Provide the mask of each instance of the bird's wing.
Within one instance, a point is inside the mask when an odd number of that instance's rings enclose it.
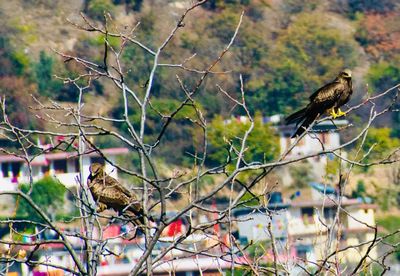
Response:
[[[100,183],[97,190],[96,188],[96,196],[100,202],[107,204],[108,206],[112,206],[116,205],[120,206],[127,205],[130,203],[130,198],[122,192],[121,191],[118,187],[119,186],[105,186],[101,184]]]
[[[108,176],[106,176],[105,182],[107,187],[112,187],[117,190],[118,190],[118,192],[122,193],[128,197],[134,199],[136,199],[136,197],[131,191],[126,188],[118,181],[112,177]]]
[[[318,103],[335,102],[340,96],[344,89],[344,88],[343,84],[337,81],[328,84],[322,87],[312,94],[309,98],[311,102],[318,104]]]

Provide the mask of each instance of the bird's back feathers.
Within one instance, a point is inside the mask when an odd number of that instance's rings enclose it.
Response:
[[[126,188],[114,178],[106,174],[102,168],[98,168],[98,164],[93,164],[91,167],[91,173],[88,178],[88,186],[91,192],[94,199],[98,202],[103,204],[107,206],[107,208],[111,208],[120,213],[125,212],[129,215],[129,212],[132,216],[132,219],[135,224],[140,225],[145,225],[143,207],[142,207],[135,194]],[[95,171],[92,167],[97,168]],[[152,218],[150,220],[154,221]]]
[[[320,88],[309,97],[310,103],[304,108],[292,114],[285,119],[285,124],[296,124],[296,126],[300,125],[292,136],[292,138],[302,134],[311,124],[315,120],[321,115],[333,108],[335,110],[344,104],[348,102],[352,93],[351,71],[348,69],[344,69],[333,82],[327,84]]]

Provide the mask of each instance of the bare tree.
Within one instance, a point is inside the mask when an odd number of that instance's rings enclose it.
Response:
[[[43,222],[28,221],[24,222],[46,229],[53,229],[61,239],[26,242],[11,240],[0,242],[12,246],[30,246],[29,254],[5,254],[1,260],[9,264],[16,262],[32,266],[41,265],[58,268],[75,275],[96,275],[101,256],[113,254],[107,246],[112,239],[103,237],[103,228],[117,219],[129,225],[129,216],[96,212],[96,203],[92,198],[86,183],[87,172],[83,171],[82,156],[95,152],[120,171],[128,175],[138,186],[132,185],[128,187],[140,195],[145,215],[144,237],[145,245],[142,256],[131,268],[130,275],[146,274],[151,275],[153,270],[167,262],[181,258],[208,256],[229,263],[232,276],[238,265],[256,275],[271,273],[276,275],[289,274],[294,265],[307,274],[330,273],[337,274],[348,273],[355,275],[376,263],[387,271],[386,258],[395,251],[396,245],[391,244],[386,252],[378,259],[372,259],[369,253],[380,244],[385,244],[388,237],[395,235],[400,231],[379,237],[377,225],[368,225],[360,221],[374,233],[373,238],[357,245],[341,246],[342,217],[347,216],[358,221],[344,208],[343,201],[346,188],[352,169],[356,166],[370,166],[390,164],[399,161],[396,148],[385,158],[367,163],[363,162],[370,151],[364,154],[361,150],[370,127],[377,118],[388,112],[395,112],[392,107],[397,99],[398,85],[375,96],[370,96],[362,102],[348,109],[347,114],[367,105],[370,109],[369,118],[363,123],[363,127],[346,142],[335,148],[326,148],[319,139],[322,149],[307,155],[288,159],[289,153],[313,126],[295,140],[280,157],[272,162],[248,162],[244,157],[248,148],[248,139],[254,128],[254,119],[246,104],[246,89],[241,76],[239,80],[241,85],[237,94],[226,91],[223,83],[217,84],[216,92],[221,94],[245,115],[250,123],[243,136],[239,137],[241,142],[239,147],[226,140],[226,162],[212,168],[205,166],[208,152],[208,122],[198,102],[205,81],[210,75],[222,73],[215,69],[231,48],[239,33],[243,18],[243,13],[238,16],[236,29],[227,45],[221,46],[220,52],[206,68],[191,68],[188,64],[195,55],[183,59],[181,63],[164,63],[164,52],[189,17],[191,12],[207,1],[194,2],[182,15],[158,47],[152,48],[135,39],[136,25],[131,30],[122,32],[110,27],[110,18],[105,15],[105,23],[99,27],[82,14],[82,23],[71,22],[78,28],[86,32],[93,32],[104,36],[104,55],[101,63],[56,51],[67,62],[75,62],[85,71],[77,77],[60,77],[67,83],[72,83],[80,91],[76,105],[66,106],[53,101],[46,104],[35,98],[38,118],[54,126],[56,130],[22,129],[12,124],[7,116],[7,100],[3,98],[1,104],[2,114],[1,129],[5,137],[19,145],[15,152],[2,148],[2,152],[22,158],[28,164],[31,189],[26,194],[22,190],[1,192],[0,196],[14,195],[27,202],[43,218]],[[247,192],[257,199],[265,197],[276,187],[266,186],[262,194],[258,196],[252,192],[253,188],[277,168],[326,154],[334,154],[344,165],[337,184],[340,188],[338,198],[326,198],[326,203],[336,207],[333,220],[328,222],[319,214],[318,217],[326,233],[324,258],[313,264],[315,269],[311,271],[305,261],[297,259],[293,264],[288,257],[283,260],[278,257],[278,251],[284,251],[287,256],[291,255],[274,235],[271,226],[275,212],[261,207],[268,207],[260,201],[260,208],[254,212],[265,214],[271,220],[268,229],[270,241],[257,258],[239,261],[239,256],[246,256],[251,245],[243,245],[235,238],[234,233],[238,220],[233,214],[234,210],[248,203],[242,199]],[[41,154],[56,151],[66,151],[76,142],[74,150],[80,158],[80,173],[76,181],[75,201],[81,215],[73,219],[82,225],[82,231],[71,233],[62,230],[30,197],[33,183],[31,163]],[[201,134],[201,151],[193,155],[193,167],[166,173],[157,161],[156,155],[173,121],[187,106],[194,110],[195,118],[188,118]],[[197,83],[190,85],[178,74],[176,80],[184,97],[176,109],[168,114],[162,114],[153,108],[151,101],[156,73],[162,68],[182,70],[197,77]],[[123,114],[121,119],[87,112],[85,108],[91,102],[84,102],[84,95],[98,78],[113,83],[123,101]],[[128,43],[138,47],[152,57],[152,66],[143,93],[130,88],[126,81],[126,72],[121,58]],[[140,166],[135,169],[108,159],[94,139],[100,136],[115,139],[139,156]],[[69,253],[74,263],[73,267],[63,267],[48,261],[34,260],[35,252],[45,243],[60,243]],[[151,255],[164,230],[180,217],[188,220],[188,226],[185,232],[178,235],[156,256]],[[155,139],[150,141],[146,135],[149,111],[158,112],[162,126]],[[360,261],[349,271],[341,265],[339,254],[354,249],[361,253]],[[205,246],[195,244],[192,248],[184,247],[185,242],[196,233],[216,238],[213,244]],[[187,199],[186,204],[171,216],[172,196],[177,193],[183,193]],[[228,207],[210,207],[209,200],[223,194],[229,198]],[[375,103],[389,93],[393,93],[393,102],[382,110],[376,110]],[[54,141],[51,148],[43,149],[36,144],[37,136]],[[359,148],[355,156],[346,157],[340,152],[359,142]],[[205,191],[200,187],[203,180],[211,175],[218,181]],[[129,134],[118,131],[104,123],[125,124]],[[210,235],[216,226],[223,227],[221,231],[228,239]],[[272,266],[267,266],[261,257],[268,252],[272,252]],[[140,113],[140,121],[131,122],[132,105]],[[74,248],[70,238],[78,238],[84,245],[80,251]],[[246,182],[240,181],[240,176],[250,171],[253,175]],[[23,221],[17,219],[1,220],[1,224],[11,224]],[[110,38],[121,40],[120,46],[116,48],[110,42]],[[209,221],[198,221],[199,214],[208,214]],[[170,253],[177,249],[185,254],[175,256]],[[148,220],[150,214],[157,219],[155,224]],[[55,141],[56,136],[67,137],[62,141]],[[332,119],[324,118],[314,124]]]

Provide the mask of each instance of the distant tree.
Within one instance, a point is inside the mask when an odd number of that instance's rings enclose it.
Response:
[[[231,5],[249,5],[251,1],[249,0],[208,0],[204,6],[204,7],[211,10],[220,9],[224,8]]]
[[[36,118],[31,116],[27,116],[29,108],[33,102],[32,98],[29,94],[37,96],[36,88],[31,84],[27,83],[26,79],[20,77],[12,76],[0,77],[0,95],[6,98],[7,110],[14,111],[9,114],[9,119],[11,122],[19,127],[39,127],[36,122]]]
[[[312,172],[311,174],[312,168],[311,163],[307,161],[303,161],[303,162],[298,163],[297,162],[295,166],[290,166],[289,168],[289,172],[293,180],[293,182],[292,186],[296,188],[306,188],[311,181],[313,181]]]
[[[355,37],[363,47],[367,53],[374,61],[378,62],[383,60],[390,61],[396,60],[400,54],[400,46],[398,42],[400,30],[400,20],[398,12],[388,12],[383,14],[377,13],[366,14],[360,18],[358,30],[355,34]]]
[[[86,13],[92,18],[100,21],[104,20],[104,13],[106,12],[112,14],[113,14],[114,8],[115,8],[111,0],[87,0],[85,5]]]
[[[241,147],[241,140],[237,138],[243,136],[245,132],[250,126],[250,122],[239,122],[235,119],[225,120],[220,116],[216,116],[210,124],[209,134],[210,146],[208,157],[211,164],[219,164],[223,163],[227,160],[229,147],[228,149],[227,140],[237,149]],[[254,119],[254,129],[248,138],[247,149],[244,154],[244,159],[249,162],[253,161],[264,162],[273,160],[279,154],[280,150],[279,137],[275,132],[275,131],[269,124],[263,123],[262,116],[258,114]],[[235,151],[230,152],[231,158],[235,159],[236,155]]]
[[[40,54],[38,63],[35,64],[34,68],[36,80],[38,85],[38,92],[45,96],[49,96],[48,95],[52,80],[53,68],[54,60],[43,51],[41,51]]]
[[[400,140],[395,138],[391,138],[391,128],[370,128],[364,144],[362,148],[364,153],[370,152],[366,157],[364,161],[365,162],[379,161],[379,159],[386,158],[388,154],[392,153],[392,150],[400,146]]]
[[[348,10],[350,16],[354,18],[355,14],[361,12],[361,13],[368,12],[375,13],[379,13],[391,11],[395,8],[397,3],[399,3],[395,0],[347,0]]]
[[[352,39],[339,29],[333,27],[321,14],[316,13],[302,14],[297,17],[295,21],[291,23],[287,29],[283,31],[277,39],[273,49],[268,54],[276,58],[269,58],[264,66],[265,73],[258,85],[253,87],[250,102],[253,109],[260,109],[265,110],[268,114],[281,113],[286,113],[298,108],[305,103],[309,95],[323,83],[332,79],[345,67],[353,67],[356,63],[355,43]]]
[[[382,227],[388,232],[398,231],[399,228],[400,230],[400,218],[398,215],[390,214],[385,216],[377,218],[377,225],[378,225]],[[397,261],[400,261],[400,239],[399,235],[393,235],[384,240],[388,242],[388,243],[396,245],[395,246],[394,251]]]
[[[63,185],[51,177],[46,177],[34,183],[30,196],[33,201],[50,217],[54,217],[56,213],[64,210],[64,204],[66,189]],[[26,201],[17,197],[17,215],[21,217],[26,217],[34,221],[41,222],[42,218]],[[28,184],[22,184],[20,188],[22,192],[27,193],[31,187]]]
[[[143,0],[113,0],[112,2],[117,5],[125,4],[125,10],[127,14],[131,11],[134,10],[132,11],[140,12],[143,4]]]
[[[70,101],[76,98],[71,95],[72,93],[66,97],[64,95],[68,89],[66,85],[64,88],[62,81],[54,78],[53,72],[55,66],[55,62],[54,58],[46,54],[43,50],[40,53],[38,62],[34,63],[33,67],[35,79],[38,87],[38,91],[41,96],[48,97],[54,99],[61,100],[59,99]],[[68,88],[74,90],[73,86]]]
[[[376,90],[372,92],[377,93],[383,91],[391,87],[400,81],[400,70],[398,65],[392,61],[390,62],[382,61],[371,66],[367,74],[367,80],[374,90]]]
[[[367,81],[371,88],[370,90],[373,94],[377,94],[386,90],[400,82],[400,70],[399,68],[400,60],[393,60],[389,61],[381,61],[377,63],[371,65],[368,72],[366,77]],[[400,138],[400,117],[399,112],[391,112],[386,119],[384,125],[391,127],[391,135],[394,137]],[[392,93],[387,95],[377,104],[378,108],[382,108],[383,106],[389,104],[392,100]],[[397,100],[394,106],[393,110],[397,110],[400,106]],[[398,57],[400,58],[400,54]]]
[[[291,14],[295,14],[303,12],[309,12],[315,10],[321,2],[320,0],[303,1],[301,0],[285,0],[287,1],[282,1],[282,7],[285,12]],[[284,17],[287,17],[286,13]]]
[[[359,180],[357,183],[356,189],[354,191],[353,189],[352,196],[353,198],[357,198],[366,196],[366,192],[365,183],[363,180]]]
[[[62,229],[57,222],[56,208],[62,205],[62,187],[35,183],[30,187],[25,185],[13,191],[2,191],[0,195],[15,195],[24,209],[18,211],[20,216],[1,220],[3,224],[26,223],[33,228],[38,224],[20,217],[30,215],[26,204],[33,202],[39,206],[42,219],[32,215],[29,219],[42,221],[44,227],[55,231],[61,237],[57,241],[68,253],[72,260],[66,264],[53,263],[52,259],[40,258],[40,266],[62,268],[66,273],[80,275],[95,275],[100,262],[120,253],[109,247],[137,232],[129,224],[130,217],[127,213],[97,212],[98,202],[92,202],[85,176],[88,172],[83,163],[83,156],[101,155],[107,163],[123,174],[128,188],[137,194],[144,211],[142,254],[129,268],[132,275],[151,274],[161,261],[167,265],[188,256],[207,257],[228,262],[232,274],[239,272],[234,261],[245,254],[253,257],[240,264],[246,271],[255,274],[288,274],[302,269],[307,274],[341,273],[350,267],[336,255],[338,246],[346,251],[363,246],[371,248],[381,245],[384,240],[367,238],[348,247],[337,233],[349,232],[345,221],[353,215],[343,211],[347,204],[342,193],[328,200],[336,213],[334,219],[325,225],[322,213],[304,210],[319,219],[318,245],[322,247],[318,267],[304,259],[294,262],[278,237],[272,234],[272,225],[249,226],[248,230],[270,231],[270,241],[260,241],[254,247],[238,240],[236,225],[249,219],[238,219],[234,213],[255,198],[266,199],[274,190],[283,188],[278,173],[289,166],[300,168],[294,178],[304,182],[299,185],[307,185],[310,169],[303,162],[331,153],[349,164],[349,178],[354,164],[358,165],[359,156],[341,154],[345,146],[358,143],[380,113],[365,122],[365,128],[352,130],[347,143],[323,149],[315,146],[308,155],[299,155],[289,149],[302,139],[295,140],[287,151],[280,154],[280,140],[273,127],[263,122],[263,117],[254,111],[257,107],[267,113],[293,108],[324,82],[333,78],[344,65],[349,66],[354,63],[352,40],[342,31],[333,27],[324,16],[298,14],[287,28],[274,34],[277,38],[264,47],[270,33],[263,35],[264,24],[255,24],[257,16],[249,18],[238,13],[234,25],[231,9],[238,1],[224,1],[225,7],[214,13],[202,10],[200,6],[207,1],[193,1],[179,18],[175,6],[165,16],[146,4],[146,11],[137,16],[143,24],[126,27],[110,19],[106,25],[83,18],[79,30],[88,31],[84,43],[77,43],[79,51],[60,53],[72,73],[64,76],[63,80],[78,86],[79,96],[75,103],[59,104],[48,98],[37,97],[45,129],[17,127],[3,111],[1,119],[2,134],[8,141],[17,142],[19,147],[8,151],[10,155],[24,159],[50,153],[77,154],[79,173],[74,200],[79,211],[73,219],[80,229]],[[45,245],[36,233],[31,233],[36,242],[16,243],[12,240],[2,240],[10,248],[18,244],[30,248],[25,257],[12,255],[1,259],[7,264],[18,262],[33,266],[39,265],[31,252]],[[361,249],[352,274],[357,275],[374,263],[389,268],[386,262]],[[103,91],[110,103],[119,103],[114,112],[102,112],[92,89]],[[103,146],[116,145],[130,149],[126,158],[110,158]],[[170,242],[159,239],[179,221],[185,222],[185,229]],[[276,210],[265,208],[265,200],[261,200],[252,213],[275,216]],[[123,234],[109,235],[110,225],[125,223]],[[20,83],[12,92],[24,99],[26,90]],[[243,115],[240,121],[223,119],[234,113]],[[37,139],[52,142],[47,146],[37,146]],[[392,247],[384,246],[383,257],[391,254]],[[193,247],[193,236],[205,238]],[[360,106],[368,106],[372,101],[379,101],[381,94]],[[370,233],[381,230],[372,225],[367,226]],[[347,190],[347,178],[342,182],[343,192]],[[8,78],[7,87],[13,87],[13,78]],[[253,110],[248,111],[248,100],[252,100]],[[178,250],[188,252],[179,256],[173,253]],[[35,117],[38,107],[28,114]],[[9,103],[0,102],[5,111]],[[150,222],[147,215],[154,217],[156,222]],[[233,36],[217,37],[228,32]],[[384,165],[392,160],[385,159],[380,164]],[[310,246],[317,246],[312,238]]]

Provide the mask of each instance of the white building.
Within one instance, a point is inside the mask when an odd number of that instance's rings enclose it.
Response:
[[[324,121],[314,126],[296,145],[290,152],[287,157],[291,157],[302,156],[314,153],[323,150],[327,150],[337,148],[340,144],[340,135],[337,129],[349,124],[347,120],[336,120],[332,121],[328,120],[329,121]],[[294,125],[290,125],[288,126],[281,126],[278,128],[280,136],[281,153],[285,152],[296,139],[290,137],[295,131]]]
[[[240,240],[244,240],[256,242],[271,239],[271,232],[275,240],[279,261],[286,261],[291,260],[292,263],[301,262],[311,266],[325,258],[326,252],[333,253],[337,245],[338,249],[351,246],[355,248],[341,252],[340,257],[344,265],[358,263],[370,244],[365,242],[374,240],[375,212],[376,205],[363,203],[362,199],[352,199],[344,198],[340,206],[346,211],[341,211],[338,217],[341,226],[339,232],[331,232],[332,226],[337,213],[337,204],[338,198],[332,194],[323,196],[317,193],[308,193],[291,201],[271,203],[265,208],[247,208],[234,211],[238,227]],[[373,248],[369,254],[371,258],[377,258],[377,249]],[[327,242],[330,238],[331,242],[331,247],[327,249]],[[264,253],[270,256],[270,251]],[[363,243],[363,246],[355,246]]]
[[[79,174],[79,159],[76,152],[59,152],[57,153],[48,153],[37,156],[31,163],[33,181],[37,181],[47,175],[54,176],[63,184],[67,187],[71,187],[76,185]],[[0,155],[0,191],[11,190],[15,190],[20,183],[29,183],[29,172],[28,165],[24,159],[13,155]],[[87,179],[89,172],[89,168],[90,164],[96,162],[101,163],[105,163],[105,168],[108,174],[116,178],[117,174],[117,170],[103,159],[98,152],[92,151],[82,156],[83,168],[83,179]],[[127,154],[130,150],[126,148],[111,148],[102,150],[102,154],[108,158],[111,162],[115,162],[115,160],[118,155]]]
[[[348,120],[327,120],[315,125],[303,138],[297,142],[296,146],[286,155],[286,159],[292,159],[308,155],[315,154],[321,151],[327,151],[340,147],[340,134],[337,130],[348,125]],[[315,180],[320,181],[324,180],[328,160],[333,159],[333,154],[327,154],[323,155],[319,155],[306,160],[312,165],[312,171]],[[295,131],[295,125],[281,125],[277,127],[280,138],[281,155],[294,143],[296,139],[290,137]],[[291,177],[287,167],[280,167],[280,174],[285,185],[288,185],[294,181]],[[346,156],[346,152],[340,152],[345,158]]]

